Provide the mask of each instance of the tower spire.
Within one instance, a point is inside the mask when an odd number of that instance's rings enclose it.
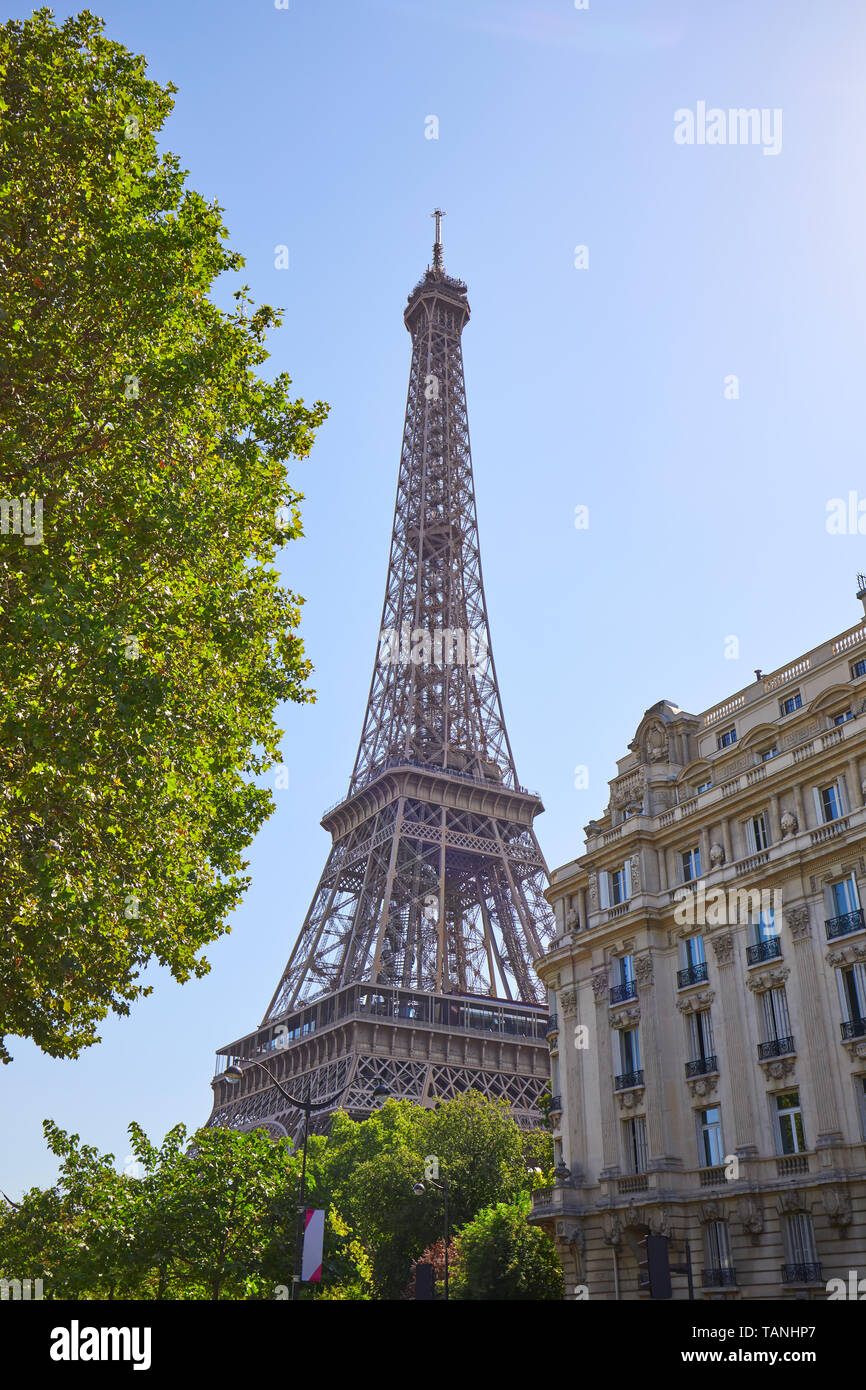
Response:
[[[441,271],[443,268],[443,253],[441,233],[441,218],[446,215],[444,211],[437,208],[431,215],[435,220],[435,237],[433,251],[433,269]]]

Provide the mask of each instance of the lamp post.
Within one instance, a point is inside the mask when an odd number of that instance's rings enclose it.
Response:
[[[295,1268],[292,1284],[292,1301],[297,1301],[303,1266],[303,1254],[305,1227],[306,1177],[307,1145],[311,1112],[327,1108],[342,1092],[334,1092],[323,1100],[313,1102],[310,1098],[300,1099],[292,1096],[261,1062],[251,1059],[248,1064],[262,1069],[270,1081],[292,1105],[303,1111],[304,1119],[302,1169],[298,1207],[295,1261]],[[231,1064],[224,1073],[224,1078],[231,1085],[239,1084],[245,1072],[239,1064]],[[374,1095],[389,1095],[389,1089],[382,1084],[374,1090]]]
[[[415,1195],[420,1196],[424,1194],[428,1184],[443,1193],[444,1219],[444,1273],[445,1301],[449,1301],[449,1223],[448,1190],[447,1179],[443,1173],[441,1184],[430,1179],[416,1183],[413,1188]]]

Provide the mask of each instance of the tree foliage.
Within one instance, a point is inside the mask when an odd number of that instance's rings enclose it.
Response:
[[[252,780],[279,759],[278,702],[310,700],[307,663],[297,631],[301,599],[280,585],[274,556],[300,532],[299,495],[288,483],[286,462],[306,456],[327,408],[289,399],[290,377],[260,378],[266,331],[280,319],[238,290],[235,310],[223,313],[208,297],[215,278],[244,264],[226,245],[220,209],[187,187],[177,157],[156,147],[175,89],[147,79],[144,60],[103,36],[102,22],[86,11],[57,27],[48,9],[0,28],[0,493],[29,507],[29,524],[7,506],[0,542],[0,1055],[8,1061],[3,1036],[26,1035],[52,1056],[72,1057],[97,1040],[97,1025],[110,1009],[123,1014],[141,993],[140,969],[156,959],[180,982],[208,970],[200,948],[219,936],[245,888],[243,852],[272,807],[271,794]]]
[[[500,1203],[482,1210],[459,1232],[455,1240],[455,1262],[453,1297],[466,1301],[543,1301],[562,1300],[564,1292],[563,1270],[557,1258],[552,1240],[540,1230],[527,1224],[531,1201],[525,1193],[511,1203]]]
[[[53,1189],[29,1191],[16,1208],[0,1208],[0,1278],[43,1278],[46,1298],[236,1299],[286,1297],[293,1274],[301,1160],[287,1139],[275,1143],[265,1131],[200,1130],[192,1136],[179,1124],[157,1145],[134,1123],[129,1128],[135,1171],[118,1173],[112,1155],[103,1156],[46,1120],[46,1142],[60,1162],[60,1175]],[[439,1177],[447,1179],[452,1210],[449,1226],[458,1255],[464,1249],[460,1227],[470,1232],[468,1249],[493,1297],[534,1297],[546,1265],[535,1230],[524,1247],[512,1225],[482,1230],[488,1245],[471,1233],[482,1215],[526,1188],[525,1138],[504,1106],[471,1092],[431,1110],[406,1102],[390,1101],[371,1118],[359,1123],[338,1112],[327,1135],[309,1137],[306,1204],[327,1212],[322,1286],[303,1286],[303,1299],[399,1299],[406,1289],[414,1261],[443,1237],[443,1192],[424,1174],[430,1156],[439,1158]],[[522,1273],[506,1252],[526,1250],[529,1263]]]

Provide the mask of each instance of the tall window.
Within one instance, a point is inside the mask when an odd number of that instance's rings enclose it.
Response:
[[[846,877],[830,885],[830,894],[834,917],[841,917],[858,910],[860,905],[856,879],[853,872]]]
[[[849,1022],[856,1022],[866,1018],[866,965],[858,962],[850,966],[838,969],[836,973],[844,1019]]]
[[[699,934],[680,940],[680,962],[682,967],[687,968],[703,965],[706,961],[703,937]]]
[[[699,847],[695,847],[681,853],[680,859],[682,882],[689,882],[699,878],[701,874],[701,860]]]
[[[769,908],[765,911],[761,911],[755,916],[750,917],[750,922],[754,943],[759,944],[778,937],[779,933],[775,918],[775,914],[773,908]]]
[[[614,971],[616,978],[616,984],[623,986],[634,985],[634,960],[632,955],[628,954],[615,959],[614,966]]]
[[[758,852],[768,848],[770,841],[764,812],[748,819],[745,824],[746,837],[748,849],[752,853]]]
[[[779,1151],[782,1155],[791,1155],[804,1152],[806,1148],[802,1115],[798,1089],[785,1092],[774,1096],[776,1115],[776,1134]]]
[[[797,1265],[818,1263],[812,1216],[806,1213],[792,1213],[785,1218],[785,1240],[788,1263]]]
[[[642,1115],[625,1122],[625,1133],[627,1164],[631,1173],[636,1175],[646,1173],[648,1153],[647,1146],[646,1121]]]
[[[692,1060],[706,1061],[714,1056],[714,1046],[710,1010],[703,1010],[688,1014],[689,1047]]]
[[[719,1166],[723,1163],[724,1154],[722,1141],[720,1108],[715,1107],[697,1111],[698,1120],[699,1164],[704,1167]]]
[[[835,782],[827,786],[814,789],[816,809],[819,821],[826,823],[837,819],[842,816],[843,812],[841,793],[838,783]]]
[[[765,1036],[765,1041],[769,1042],[787,1040],[790,1036],[790,1022],[785,987],[765,991],[760,997]]]
[[[704,1241],[705,1263],[708,1270],[727,1270],[732,1268],[732,1260],[728,1224],[726,1220],[707,1222],[704,1228]]]
[[[866,1141],[866,1077],[860,1076],[855,1079],[857,1101],[860,1118],[862,1136]]]
[[[630,898],[632,890],[630,864],[627,862],[614,869],[599,875],[602,908],[607,908],[621,904]]]
[[[641,1070],[639,1035],[638,1029],[620,1030],[620,1054],[622,1073],[632,1073]]]

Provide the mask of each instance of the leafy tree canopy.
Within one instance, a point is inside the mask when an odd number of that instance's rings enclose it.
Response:
[[[253,306],[242,289],[230,314],[207,297],[218,275],[244,265],[227,247],[220,209],[187,187],[177,157],[156,147],[175,89],[147,79],[144,60],[104,37],[102,22],[86,11],[58,26],[45,8],[28,20],[0,25],[0,745],[0,1059],[10,1060],[3,1036],[28,1036],[52,1056],[73,1057],[97,1039],[97,1025],[110,1009],[123,1014],[141,993],[140,970],[154,959],[181,982],[208,970],[199,950],[219,936],[245,888],[243,852],[272,808],[271,794],[251,780],[279,759],[278,702],[310,700],[308,664],[297,632],[301,599],[281,586],[273,561],[279,548],[300,534],[299,495],[287,482],[286,461],[306,457],[327,407],[290,400],[290,377],[259,378],[267,329],[280,323],[274,309]]]

